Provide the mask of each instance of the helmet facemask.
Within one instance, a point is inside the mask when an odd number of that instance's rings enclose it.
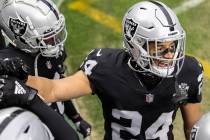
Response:
[[[29,46],[35,49],[38,48],[43,56],[48,57],[57,57],[63,50],[64,42],[66,41],[67,35],[67,31],[66,29],[63,15],[61,15],[60,18],[61,20],[53,27],[47,29],[49,30],[45,30],[43,34],[37,34],[37,35],[27,39],[26,41],[28,45],[31,45]]]
[[[143,37],[139,35],[135,35],[130,42],[129,44],[129,42],[125,40],[125,43],[127,43],[127,45],[131,46],[129,50],[133,59],[138,65],[143,70],[139,70],[141,71],[150,72],[158,76],[163,77],[172,77],[178,74],[180,71],[182,67],[184,61],[185,43],[184,45],[185,40],[184,36],[186,35],[182,34],[181,35],[173,37],[174,38],[153,39],[148,39]]]

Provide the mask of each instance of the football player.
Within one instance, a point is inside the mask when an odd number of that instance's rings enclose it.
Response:
[[[29,72],[32,75],[41,76],[46,77],[52,79],[58,79],[63,77],[65,70],[64,62],[66,55],[64,48],[64,43],[67,37],[67,33],[65,25],[65,21],[64,17],[58,10],[54,3],[48,0],[40,1],[33,0],[31,1],[26,0],[20,1],[11,0],[9,1],[5,1],[1,3],[1,10],[0,14],[1,18],[1,23],[2,31],[6,38],[10,43],[7,48],[5,46],[5,49],[0,51],[0,58],[18,57],[25,61],[28,66],[30,67]],[[91,128],[90,124],[83,119],[77,111],[71,101],[67,101],[61,102],[52,103],[51,106],[55,110],[62,115],[65,113],[75,124],[79,132],[86,138],[90,134]],[[0,42],[4,43],[4,39],[1,34]],[[1,48],[6,45],[2,44]]]
[[[72,75],[62,79],[56,80],[50,80],[42,77],[30,76],[26,76],[27,81],[26,84],[34,88],[38,90],[38,94],[44,98],[46,102],[51,102],[88,95],[92,93],[96,94],[101,101],[103,110],[105,133],[104,140],[126,140],[130,139],[147,140],[174,140],[173,131],[173,121],[180,106],[184,123],[184,130],[186,135],[186,139],[189,139],[190,131],[193,125],[201,116],[200,110],[201,94],[201,90],[203,75],[203,69],[201,64],[193,57],[185,55],[185,32],[180,24],[178,19],[174,12],[166,5],[158,1],[144,1],[133,5],[126,13],[122,22],[124,43],[125,49],[103,48],[96,49],[90,52],[81,66],[79,71]],[[24,82],[13,77],[4,78],[4,85],[0,88],[3,94],[1,97],[14,95],[15,81],[25,87]],[[27,97],[30,95],[30,87],[25,88],[28,94],[20,95],[16,95],[19,100],[23,100],[27,102]],[[3,87],[10,84],[10,90]],[[15,68],[13,69],[21,70],[21,68]],[[5,70],[4,65],[1,69]],[[10,73],[8,70],[4,73]]]

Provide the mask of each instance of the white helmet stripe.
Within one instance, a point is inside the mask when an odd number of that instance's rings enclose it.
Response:
[[[0,127],[0,135],[3,131],[12,120],[20,114],[26,111],[22,109],[18,109],[13,112],[1,122]]]
[[[51,10],[52,10],[55,15],[57,19],[58,20],[59,20],[59,16],[56,9],[46,0],[40,0],[47,5],[50,9]]]

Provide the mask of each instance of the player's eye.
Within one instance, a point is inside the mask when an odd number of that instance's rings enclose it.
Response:
[[[175,53],[176,45],[177,44],[174,43],[170,44],[170,47],[166,48],[162,45],[158,45],[157,48],[157,55],[159,56],[163,56],[168,53],[170,52],[171,53]]]

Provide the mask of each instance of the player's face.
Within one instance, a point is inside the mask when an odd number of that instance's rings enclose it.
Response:
[[[51,46],[55,45],[55,41],[53,37],[46,39],[44,39],[45,44],[48,45],[53,45]]]
[[[149,51],[150,57],[151,55],[154,59],[153,59],[155,64],[156,65],[160,67],[166,67],[171,66],[173,62],[172,61],[173,57],[174,59],[174,55],[176,48],[176,43],[173,41],[167,41],[163,42],[149,42]],[[163,58],[162,60],[158,59],[155,59],[156,58]]]

